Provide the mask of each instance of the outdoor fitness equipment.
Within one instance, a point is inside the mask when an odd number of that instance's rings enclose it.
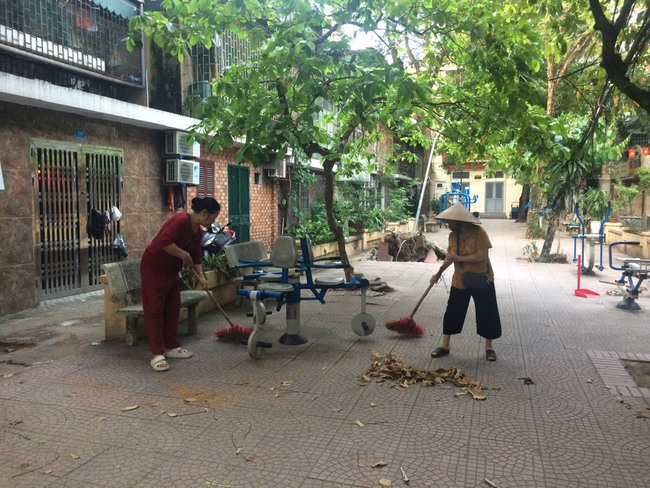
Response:
[[[478,199],[478,194],[470,198],[469,192],[469,188],[466,188],[464,192],[461,191],[459,183],[452,183],[452,191],[444,193],[439,197],[439,213],[455,204],[460,203],[464,205],[471,212],[471,204],[476,203]]]
[[[611,205],[610,205],[604,218],[600,223],[598,233],[586,233],[584,220],[580,215],[577,203],[574,210],[580,224],[581,233],[572,235],[574,242],[574,251],[573,262],[578,263],[577,252],[577,246],[578,238],[581,242],[581,255],[583,258],[581,272],[586,275],[594,274],[593,269],[595,262],[595,252],[596,242],[598,242],[600,259],[597,267],[601,272],[604,268],[603,264],[603,246],[605,237],[604,232],[604,226],[611,214]],[[585,241],[589,242],[589,263],[587,267],[584,266],[585,246]]]
[[[641,283],[647,278],[650,270],[650,259],[632,258],[630,257],[616,258],[623,263],[622,266],[614,266],[612,262],[612,250],[615,246],[624,245],[640,245],[639,241],[618,241],[609,245],[609,265],[611,269],[623,271],[621,277],[616,283],[625,287],[626,295],[622,301],[617,304],[617,308],[625,310],[640,310],[640,306],[636,302],[640,292]]]
[[[297,249],[294,236],[283,235],[277,238],[271,252],[270,261],[253,262],[243,261],[240,267],[253,267],[257,271],[249,277],[259,280],[256,290],[240,288],[237,294],[248,298],[252,301],[254,323],[253,332],[248,340],[248,350],[252,358],[259,358],[260,348],[270,348],[272,343],[265,339],[260,327],[265,323],[267,313],[263,300],[271,298],[276,300],[276,310],[280,311],[286,305],[286,332],[280,337],[279,342],[286,345],[297,345],[306,343],[307,339],[300,331],[300,303],[304,300],[317,300],[324,304],[324,298],[328,290],[337,289],[359,288],[361,292],[361,311],[352,318],[351,326],[354,333],[360,336],[367,336],[373,332],[376,324],[375,318],[366,312],[366,292],[370,282],[364,277],[354,276],[347,282],[342,278],[314,278],[312,273],[313,269],[344,269],[337,256],[314,259],[309,237],[300,238],[301,255]],[[303,297],[302,290],[310,292]],[[331,264],[318,264],[329,260]],[[276,269],[263,270],[272,266]],[[305,276],[305,282],[300,278]]]
[[[598,293],[588,289],[581,288],[581,270],[582,266],[581,261],[582,256],[580,255],[578,256],[577,277],[577,287],[574,292],[575,295],[583,298],[587,298],[591,296],[599,296]]]

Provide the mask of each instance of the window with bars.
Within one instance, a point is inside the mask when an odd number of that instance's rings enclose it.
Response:
[[[650,137],[647,133],[641,132],[631,133],[630,140],[630,146],[636,146],[634,145],[643,146],[650,146]]]
[[[210,48],[200,45],[194,46],[191,51],[192,67],[192,82],[187,91],[189,96],[195,98],[205,98],[210,95],[209,82],[216,78],[230,66],[242,64],[254,58],[254,51],[249,41],[240,38],[229,30],[222,34],[216,35]]]
[[[87,0],[7,0],[0,9],[0,51],[4,46],[31,54],[62,66],[74,67],[76,71],[103,76],[141,87],[143,83],[142,69],[143,55],[140,48],[128,53],[124,40],[129,33],[129,18],[138,12],[138,0],[97,0],[92,2]],[[71,87],[87,91],[87,84]],[[33,69],[34,78],[38,79],[38,69]],[[2,69],[12,65],[3,64]]]

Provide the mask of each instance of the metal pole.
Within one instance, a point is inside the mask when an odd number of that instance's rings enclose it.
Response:
[[[437,133],[433,141],[427,166],[424,179],[423,181],[421,193],[418,206],[414,225],[413,232],[417,232],[417,228],[421,210],[424,196],[425,192],[425,186],[427,183],[428,177],[432,163],[432,159],[438,138],[441,133]]]

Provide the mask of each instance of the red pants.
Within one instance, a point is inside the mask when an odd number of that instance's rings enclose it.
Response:
[[[142,302],[148,342],[153,355],[162,355],[165,350],[180,347],[180,343],[177,337],[177,332],[180,313],[180,280],[178,274],[165,273],[146,252],[141,261]]]

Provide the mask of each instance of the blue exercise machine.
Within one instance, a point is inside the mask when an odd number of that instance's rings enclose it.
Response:
[[[583,219],[580,214],[577,203],[575,209],[575,214],[580,225],[581,233],[572,235],[574,242],[574,251],[573,262],[577,264],[577,244],[579,239],[581,242],[582,268],[581,273],[589,275],[594,274],[593,268],[595,263],[595,253],[596,243],[598,243],[599,251],[599,264],[595,266],[601,271],[604,269],[603,262],[603,246],[605,237],[604,230],[604,226],[611,214],[611,205],[610,205],[604,218],[600,223],[599,229],[598,233],[587,233],[585,230],[585,224]],[[585,268],[585,245],[586,241],[589,245],[589,262]]]
[[[452,185],[452,191],[444,193],[439,197],[439,210],[440,212],[458,203],[463,204],[467,209],[471,211],[471,204],[476,202],[478,199],[478,194],[470,198],[469,192],[469,188],[466,188],[464,192],[460,190],[460,183],[453,182]]]
[[[632,258],[630,257],[616,258],[623,262],[622,266],[614,266],[612,260],[612,250],[615,246],[626,245],[640,245],[639,241],[618,241],[609,245],[609,265],[611,269],[623,271],[620,279],[614,282],[621,286],[625,286],[626,295],[622,301],[617,304],[617,308],[625,310],[640,310],[640,306],[635,302],[641,291],[640,287],[642,282],[647,279],[650,271],[650,259]]]
[[[352,318],[352,330],[359,336],[367,336],[373,332],[376,324],[375,318],[366,312],[366,292],[370,283],[365,277],[353,275],[347,283],[342,277],[314,277],[312,271],[318,269],[345,269],[339,257],[326,257],[314,259],[309,237],[300,238],[300,255],[296,245],[296,240],[293,236],[283,235],[277,239],[271,251],[270,261],[253,261],[240,260],[239,268],[255,268],[254,273],[244,275],[244,281],[250,282],[254,280],[257,282],[255,290],[241,288],[237,290],[238,295],[250,299],[253,306],[253,331],[248,340],[247,346],[251,357],[258,358],[262,349],[271,347],[272,342],[266,338],[261,328],[266,321],[266,315],[272,313],[266,311],[264,299],[274,299],[276,303],[275,309],[279,311],[286,306],[286,332],[279,338],[279,342],[286,345],[299,345],[308,342],[307,338],[300,332],[300,303],[304,300],[317,300],[324,305],[326,292],[332,289],[346,289],[357,288],[361,290],[361,311]],[[303,296],[303,290],[308,292]]]

